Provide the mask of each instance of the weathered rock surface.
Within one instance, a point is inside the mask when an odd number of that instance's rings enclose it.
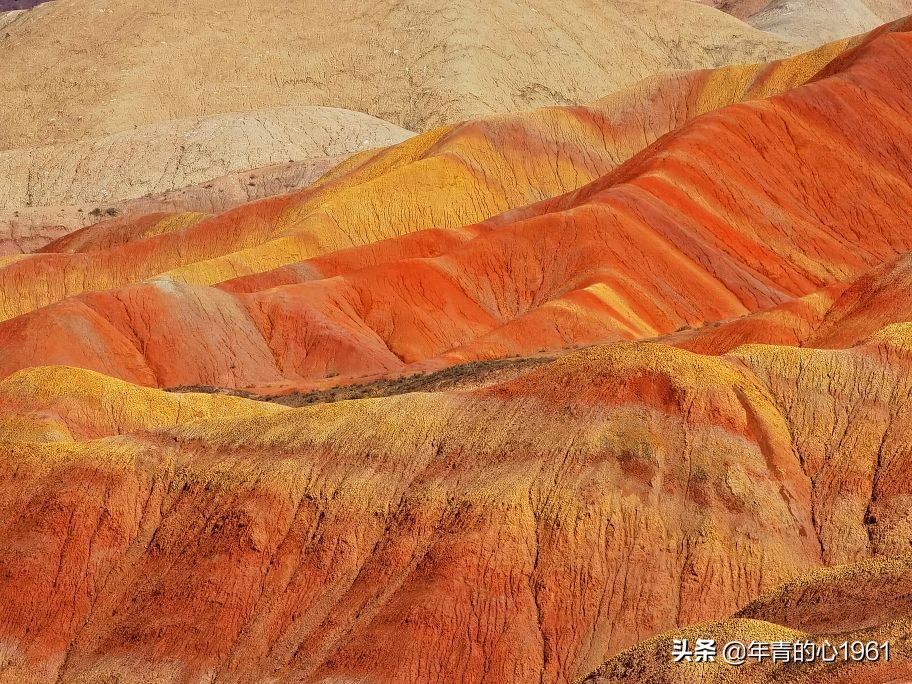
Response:
[[[401,142],[411,136],[408,131],[366,115],[350,111],[318,107],[292,107],[151,124],[110,135],[59,144],[0,151],[0,254],[33,251],[70,230],[94,223],[110,213],[135,217],[144,212],[169,210],[223,211],[243,202],[302,187],[302,172],[310,182],[351,153]]]
[[[752,26],[800,44],[812,46],[824,41],[868,31],[887,21],[895,20],[912,14],[912,0],[777,0],[766,3],[763,8],[751,14],[747,20]]]
[[[591,106],[549,108],[452,125],[352,157],[304,189],[217,212],[196,205],[103,222],[48,244],[44,253],[0,256],[0,684],[244,684],[593,682],[902,682],[910,676],[912,353],[912,225],[912,23],[906,21],[780,64],[655,77]],[[666,649],[676,634],[790,640],[807,635],[891,640],[894,659],[871,667],[670,669]],[[275,391],[445,366],[468,377],[419,391],[294,408],[230,395],[224,387]],[[474,378],[478,359],[531,354],[498,375]],[[346,31],[400,11],[380,3],[367,6]],[[101,27],[126,26],[121,4],[93,19]],[[140,47],[146,20],[174,17],[145,10],[131,15]],[[716,17],[710,9],[677,2],[662,9]],[[458,4],[432,16],[429,30],[466,10]],[[648,3],[599,3],[599,11],[640,10]],[[66,16],[74,4],[61,1],[35,11]],[[213,386],[210,393],[162,391],[177,385]],[[222,102],[217,81],[203,96]],[[267,28],[276,8],[260,5]]]
[[[679,332],[666,338],[667,342],[701,353],[720,354],[749,343],[780,344],[824,348],[843,348],[857,345],[887,326],[912,320],[912,255],[907,254],[875,268],[856,279],[840,282],[804,297],[787,301],[781,305],[731,321],[720,321],[698,329]]]
[[[888,21],[896,20],[912,14],[912,0],[838,0],[826,2],[819,0],[692,0],[715,8],[746,21],[756,27],[800,44],[814,46],[822,42],[866,32]]]
[[[190,215],[152,219],[132,240],[90,233],[80,253],[29,255],[0,269],[0,304],[9,320],[0,325],[0,375],[51,362],[84,367],[142,384],[259,387],[304,383],[331,375],[354,376],[397,370],[414,363],[444,364],[610,340],[651,337],[784,304],[855,276],[912,249],[907,204],[911,201],[912,97],[905,74],[912,65],[912,40],[897,25],[839,53],[808,84],[765,99],[751,99],[753,90],[790,82],[800,67],[704,74],[701,81],[729,83],[728,98],[749,100],[691,119],[618,168],[613,160],[618,144],[589,145],[592,140],[627,140],[623,130],[600,117],[600,109],[544,109],[522,117],[502,117],[419,136],[397,146],[354,158],[305,191],[245,206],[213,218]],[[463,227],[502,209],[520,205],[597,175],[581,189]],[[71,297],[149,277],[149,282]]]
[[[82,138],[78,141],[45,146],[0,151],[0,209],[15,209],[35,206],[96,204],[103,207],[121,201],[201,183],[232,173],[269,165],[351,153],[401,142],[412,135],[399,127],[357,112],[321,107],[291,107],[245,113],[237,113],[152,124],[99,138]]]
[[[304,189],[351,155],[343,154],[248,169],[177,189],[100,206],[96,203],[78,206],[36,207],[0,211],[0,256],[33,252],[70,252],[106,248],[141,238],[147,234],[144,228],[152,214],[199,213],[217,214],[252,201]]]
[[[4,445],[0,476],[3,535],[0,626],[6,650],[4,681],[100,682],[141,672],[142,681],[421,681],[573,681],[624,649],[667,629],[728,616],[771,589],[828,562],[903,552],[912,541],[907,488],[910,377],[907,352],[889,342],[884,349],[821,352],[763,346],[728,357],[702,356],[662,345],[637,343],[586,350],[477,391],[416,394],[285,409],[235,399],[186,394],[172,398],[73,369],[31,369],[4,381],[0,394],[28,408],[17,413],[0,412],[2,430],[30,421],[30,441]],[[760,600],[746,614],[780,619],[793,630],[810,630],[809,621],[786,600],[769,606]],[[98,383],[113,383],[106,401],[83,404],[79,396],[99,397]],[[841,438],[837,421],[861,416]],[[802,357],[806,353],[820,355],[816,371]]]

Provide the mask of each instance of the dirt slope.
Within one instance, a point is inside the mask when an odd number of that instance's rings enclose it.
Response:
[[[691,69],[767,59],[793,49],[787,44],[722,14],[687,2],[656,0],[576,0],[558,4],[548,1],[417,0],[406,4],[393,1],[317,0],[304,6],[293,3],[192,0],[179,4],[153,5],[143,0],[66,0],[39,6],[5,28],[10,37],[0,40],[0,149],[28,147],[106,135],[164,121],[278,107],[323,105],[363,112],[416,132],[466,118],[545,105],[585,103],[644,77],[670,68]]]

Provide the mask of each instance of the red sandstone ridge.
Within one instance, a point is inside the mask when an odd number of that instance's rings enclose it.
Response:
[[[912,487],[912,218],[912,19],[781,63],[660,76],[586,107],[554,107],[447,126],[350,158],[307,187],[212,213],[158,211],[91,226],[28,254],[0,258],[0,684],[147,684],[512,683],[564,684],[776,682],[895,684],[912,678]],[[816,639],[891,640],[894,659],[871,666],[672,667],[667,651],[673,638]]]
[[[9,654],[5,680],[101,681],[139,671],[153,681],[201,681],[214,674],[225,681],[477,681],[484,671],[492,681],[573,681],[637,642],[669,629],[731,615],[763,593],[824,565],[904,552],[912,539],[904,481],[910,413],[887,408],[910,388],[907,354],[889,363],[864,349],[816,353],[770,347],[718,358],[643,343],[590,349],[475,391],[423,393],[258,413],[257,404],[204,406],[205,395],[167,395],[70,369],[22,371],[0,385],[3,403],[23,410],[0,413],[3,430],[30,431],[28,442],[4,445],[0,471],[0,517],[4,522],[0,622]],[[834,405],[879,419],[844,424]],[[79,395],[97,396],[100,381],[108,401],[83,403]],[[93,441],[81,436],[87,424],[96,426]]]
[[[49,362],[80,366],[151,386],[209,385],[233,387],[299,386],[329,376],[358,376],[402,370],[413,364],[439,365],[603,341],[651,337],[788,303],[852,277],[912,249],[907,203],[912,202],[912,128],[905,113],[912,111],[912,93],[904,76],[912,66],[912,39],[900,23],[843,53],[803,86],[775,96],[726,107],[692,119],[624,163],[577,190],[467,227],[415,233],[374,243],[367,224],[350,220],[372,215],[362,202],[378,202],[373,225],[381,226],[403,211],[402,205],[366,194],[389,176],[376,168],[413,160],[421,149],[419,168],[460,148],[478,132],[470,126],[419,138],[352,163],[313,189],[256,204],[214,219],[181,223],[152,237],[74,254],[30,255],[0,271],[0,282],[26,289],[27,295],[5,298],[12,313],[64,298],[0,324],[0,375]],[[225,255],[178,268],[147,282],[65,298],[68,293],[158,274],[195,250]],[[464,189],[449,196],[451,211],[457,198],[471,215],[473,201],[502,202],[502,196],[489,190]],[[543,166],[527,168],[528,194],[554,188],[555,174]],[[551,111],[534,115],[554,126],[543,150],[545,159],[568,113]],[[568,158],[611,168],[605,147],[596,158],[582,148]],[[597,125],[592,112],[575,112],[588,141]],[[433,218],[435,200],[431,195],[413,211]],[[486,122],[480,130],[514,126],[514,120]],[[256,272],[212,286],[227,273]],[[517,165],[522,158],[505,151],[501,159]],[[334,251],[335,240],[361,245]],[[350,186],[352,173],[369,179]],[[409,182],[427,184],[427,174]],[[317,254],[300,262],[295,254]]]
[[[665,338],[670,343],[699,353],[720,354],[749,343],[780,344],[821,348],[847,348],[858,344],[883,329],[912,319],[912,287],[912,255],[906,255],[877,267],[855,279],[840,282],[811,294],[735,320],[719,321],[704,327],[679,331]]]

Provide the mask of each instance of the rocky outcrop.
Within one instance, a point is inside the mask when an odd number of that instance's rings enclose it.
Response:
[[[0,519],[4,520],[0,624],[7,655],[0,678],[96,682],[141,672],[145,681],[369,681],[571,681],[596,669],[606,658],[667,629],[729,616],[770,589],[830,562],[900,551],[912,541],[905,487],[909,368],[869,350],[816,352],[765,346],[728,357],[703,356],[657,344],[638,343],[585,350],[475,391],[409,394],[288,409],[255,410],[256,401],[203,408],[210,396],[186,394],[164,401],[159,390],[132,389],[83,371],[34,369],[4,381],[0,394],[23,410],[0,412],[0,429],[31,420],[30,441],[4,447],[0,470]],[[778,635],[811,629],[791,608]],[[112,382],[110,400],[85,405],[77,397],[106,395],[86,383]],[[61,384],[73,387],[72,398],[58,399]],[[744,615],[763,615],[761,598]],[[166,405],[179,399],[184,404],[176,416]],[[406,654],[396,645],[404,639],[413,645]],[[146,417],[152,400],[160,417]]]
[[[454,124],[351,157],[306,187],[218,212],[199,206],[113,218],[48,244],[43,253],[0,256],[0,684],[242,684],[588,682],[897,682],[909,677],[912,414],[912,310],[908,304],[912,187],[912,25],[907,20],[786,62],[652,78],[589,107],[563,106]],[[666,648],[680,636],[778,640],[844,636],[893,644],[893,658],[873,666],[671,667]],[[374,3],[331,36],[401,17],[400,9]],[[469,7],[458,3],[429,17],[428,35]],[[123,25],[122,2],[93,18],[101,28]],[[529,5],[576,27],[568,5]],[[316,386],[323,391],[270,401],[253,398]],[[675,2],[697,17],[717,17],[710,8]],[[69,17],[71,2],[40,11]],[[218,79],[204,95],[220,102]]]
[[[651,337],[776,306],[798,306],[796,300],[855,276],[912,248],[907,211],[912,131],[902,113],[912,109],[905,73],[912,63],[910,36],[898,25],[851,46],[825,66],[809,84],[772,97],[755,100],[749,92],[791,79],[786,68],[757,71],[736,92],[750,100],[695,117],[617,168],[603,126],[626,139],[598,110],[541,110],[525,117],[498,118],[418,136],[398,146],[354,158],[304,191],[247,205],[217,217],[184,216],[164,224],[158,216],[132,240],[113,245],[101,230],[84,233],[81,253],[29,255],[0,269],[0,302],[9,320],[0,325],[0,374],[50,362],[81,366],[143,384],[263,387],[400,370],[411,364],[439,365],[609,340]],[[464,227],[467,223],[587,178],[597,177],[579,189]],[[151,282],[74,297],[69,296],[156,276]],[[419,231],[437,223],[447,230]]]

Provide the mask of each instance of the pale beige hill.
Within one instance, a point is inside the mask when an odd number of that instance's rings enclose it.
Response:
[[[890,21],[912,14],[912,0],[836,0],[836,2],[821,2],[817,0],[690,0],[694,2],[709,6],[745,20],[760,14],[757,22],[771,22],[777,19],[786,27],[790,24],[798,25],[812,18],[819,29],[834,36],[867,24],[873,20],[872,15],[880,22]]]
[[[11,23],[24,13],[24,10],[13,10],[9,11],[0,12],[0,30]]]
[[[89,203],[74,205],[23,207],[15,209],[0,209],[0,257],[36,251],[53,241],[77,229],[103,222],[127,224],[141,216],[163,212],[187,212],[220,213],[250,201],[286,193],[308,186],[325,173],[351,155],[346,153],[272,165],[237,172],[177,189],[113,203]]]
[[[880,17],[885,20],[891,20],[903,16],[907,16],[912,14],[912,0],[866,0],[866,4]]]
[[[13,209],[38,206],[99,204],[103,205],[187,186],[239,171],[269,165],[339,155],[400,142],[412,135],[408,131],[365,114],[344,110],[319,107],[288,107],[250,112],[225,114],[149,124],[110,135],[38,147],[0,151],[0,208]]]
[[[792,51],[792,46],[713,9],[682,0],[414,0],[406,4],[397,0],[311,0],[305,3],[193,0],[177,3],[150,3],[145,0],[59,0],[26,13],[6,29],[11,35],[0,42],[0,150],[108,134],[149,123],[225,112],[295,105],[325,105],[365,112],[417,132],[445,122],[542,105],[587,102],[659,71],[717,66],[725,63],[762,61]]]
[[[751,25],[789,40],[809,46],[851,35],[859,34],[870,30],[886,22],[912,14],[912,0],[774,0],[761,11],[754,14],[748,20]]]

